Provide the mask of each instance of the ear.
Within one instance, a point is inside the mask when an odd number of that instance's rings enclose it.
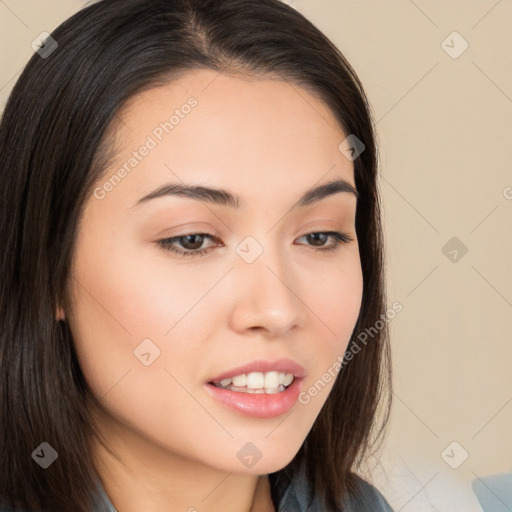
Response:
[[[61,308],[63,307],[58,306],[57,309],[56,316],[56,320],[58,321],[62,320],[63,322],[65,319],[65,314],[63,309]]]

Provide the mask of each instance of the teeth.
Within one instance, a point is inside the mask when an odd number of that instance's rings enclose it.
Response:
[[[285,386],[286,386],[290,385],[294,378],[295,377],[291,374],[286,374],[285,377],[283,384]]]
[[[247,384],[247,376],[244,374],[240,375],[239,375],[232,378],[232,382],[234,386],[241,387],[246,386]]]
[[[236,391],[241,391],[249,393],[261,393],[274,394],[282,391],[291,384],[294,379],[293,374],[288,374],[281,372],[272,371],[267,373],[257,372],[252,372],[248,374],[243,374],[224,379],[218,383],[214,383],[219,387]]]
[[[271,389],[276,388],[280,385],[279,378],[279,373],[277,372],[273,371],[265,374],[264,379],[264,387],[268,389]]]
[[[265,390],[266,394],[276,394],[285,390],[285,387],[281,384],[276,388],[266,388]]]
[[[259,372],[252,372],[247,375],[247,381],[246,385],[248,388],[255,389],[261,389],[265,387],[265,377],[263,373]]]
[[[241,392],[252,394],[276,394],[285,390],[286,389],[281,383],[277,388],[273,388],[253,389],[246,387],[237,387],[232,385],[228,385],[225,389],[232,391]],[[222,387],[218,384],[216,384],[217,387]]]

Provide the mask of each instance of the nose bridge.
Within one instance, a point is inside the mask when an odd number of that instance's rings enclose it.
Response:
[[[236,248],[237,255],[234,274],[236,281],[236,299],[234,320],[238,329],[259,327],[275,333],[283,333],[298,323],[300,318],[302,305],[296,294],[293,284],[297,282],[293,275],[293,268],[286,264],[287,254],[274,238],[263,233],[255,236],[247,236]]]

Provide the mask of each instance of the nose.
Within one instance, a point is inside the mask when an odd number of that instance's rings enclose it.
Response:
[[[304,309],[305,305],[298,289],[299,280],[291,267],[284,264],[284,256],[266,249],[254,262],[248,263],[241,258],[236,263],[232,273],[233,281],[232,308],[230,318],[231,327],[238,333],[249,331],[263,331],[267,337],[285,337],[289,331],[301,325],[305,313]]]

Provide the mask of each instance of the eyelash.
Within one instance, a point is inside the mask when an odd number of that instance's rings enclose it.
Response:
[[[174,245],[175,242],[188,236],[194,236],[207,237],[214,241],[219,241],[218,238],[207,233],[189,233],[157,241],[157,244],[165,250],[176,254],[181,257],[185,257],[202,256],[209,252],[213,247],[208,247],[203,249],[189,250],[184,251],[177,249]],[[304,234],[300,238],[315,234],[322,234],[330,236],[334,241],[334,245],[318,247],[313,246],[315,251],[324,252],[331,252],[339,249],[343,243],[351,243],[354,239],[346,233],[332,231],[320,232],[312,232]]]

